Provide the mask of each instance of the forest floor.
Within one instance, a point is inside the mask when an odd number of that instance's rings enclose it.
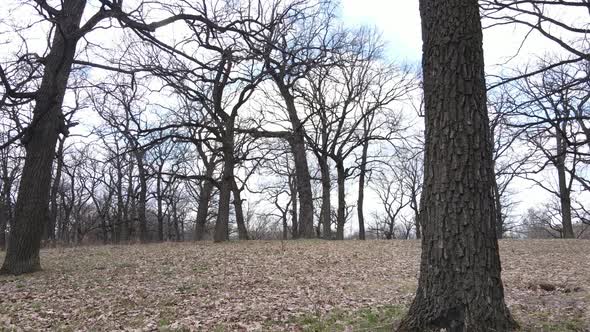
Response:
[[[173,331],[180,330],[227,331],[388,331],[401,317],[412,299],[417,283],[420,246],[418,241],[312,241],[256,241],[215,244],[172,243],[122,246],[104,246],[48,249],[42,251],[43,271],[29,275],[0,277],[0,330],[104,330]],[[506,300],[512,312],[524,331],[590,331],[590,241],[574,240],[504,240],[500,242]]]

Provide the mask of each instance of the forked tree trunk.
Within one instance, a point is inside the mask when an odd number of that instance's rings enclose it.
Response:
[[[219,193],[218,212],[215,226],[214,237],[215,242],[229,241],[229,222],[230,202],[234,178],[234,147],[233,142],[234,138],[231,134],[230,137],[225,137],[223,144],[223,158],[224,164],[222,177],[219,189]],[[229,123],[227,128],[230,128]]]
[[[39,254],[41,241],[49,211],[49,203],[52,165],[59,132],[64,124],[61,109],[77,45],[80,21],[86,4],[86,0],[67,0],[62,2],[61,14],[55,18],[56,26],[49,52],[44,61],[45,66],[42,81],[36,96],[32,122],[23,139],[26,153],[15,211],[15,221],[11,228],[10,238],[5,259],[1,271],[2,273],[17,274],[32,272],[41,269]]]
[[[204,239],[205,228],[207,220],[207,216],[209,208],[209,204],[213,189],[213,182],[206,180],[201,186],[201,190],[199,198],[199,204],[197,210],[195,225],[195,241],[200,241]],[[215,163],[211,163],[207,165],[206,174],[208,178],[212,178],[215,170]]]
[[[235,178],[233,178],[232,188],[234,201],[233,202],[237,226],[238,228],[238,238],[241,240],[249,240],[248,232],[245,224],[245,220],[243,210],[243,202],[241,197],[241,193],[237,186],[237,183],[235,182]]]
[[[439,331],[443,328],[451,332],[510,331],[518,327],[505,304],[498,247],[495,228],[495,207],[492,195],[492,182],[493,172],[486,99],[481,25],[477,0],[420,0],[423,43],[423,70],[426,118],[426,136],[423,198],[421,202],[420,216],[423,229],[421,268],[417,292],[408,313],[399,326],[399,331]]]
[[[311,185],[311,178],[307,161],[305,142],[304,128],[298,116],[294,98],[291,93],[281,80],[280,78],[274,77],[275,81],[284,100],[293,131],[292,137],[289,140],[293,156],[295,166],[296,186],[299,200],[298,227],[299,236],[305,238],[315,238],[313,218],[313,197]]]

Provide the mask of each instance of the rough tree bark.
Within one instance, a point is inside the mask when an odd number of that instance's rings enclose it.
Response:
[[[517,327],[504,301],[500,261],[495,229],[495,207],[492,195],[492,161],[486,100],[481,25],[477,0],[420,0],[420,11],[422,20],[424,88],[426,119],[425,173],[420,215],[423,232],[421,266],[418,288],[408,313],[399,326],[398,331],[486,331],[511,331]]]
[[[81,19],[86,4],[86,0],[64,0],[62,4],[62,8],[59,14],[55,18],[56,30],[48,53],[44,60],[45,66],[42,81],[36,96],[32,122],[23,138],[26,154],[15,210],[15,222],[11,230],[6,256],[0,273],[19,274],[31,272],[41,269],[39,253],[45,222],[48,216],[52,166],[58,135],[64,125],[61,109],[79,37],[78,33]]]

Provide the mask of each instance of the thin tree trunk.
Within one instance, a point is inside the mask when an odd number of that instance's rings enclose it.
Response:
[[[161,186],[161,182],[162,180],[160,174],[158,174],[156,180],[156,188],[157,212],[158,234],[158,241],[162,242],[163,240],[164,242],[164,231],[163,229],[164,217],[162,209],[162,201],[163,199],[161,190],[162,190]],[[161,169],[160,172],[161,174]]]
[[[358,221],[359,227],[359,240],[365,240],[366,238],[365,232],[364,213],[364,190],[366,178],[368,149],[369,147],[369,140],[365,139],[361,155],[359,180],[358,187],[357,210]]]
[[[345,210],[346,206],[345,193],[345,180],[346,176],[343,161],[336,161],[337,176],[338,196],[337,219],[337,225],[336,240],[344,240],[344,228],[346,220]]]
[[[296,181],[294,178],[290,178],[289,180],[290,196],[292,208],[291,214],[292,216],[292,238],[296,240],[299,236],[299,223],[297,211],[298,209],[298,201],[297,196]]]
[[[502,212],[502,207],[500,193],[495,172],[495,167],[494,169],[494,175],[492,179],[493,183],[492,184],[493,195],[496,211],[496,218],[495,222],[496,228],[496,235],[498,239],[502,239],[504,231],[504,220]]]
[[[115,219],[115,224],[113,228],[113,242],[116,244],[120,243],[122,238],[124,225],[123,216],[124,209],[123,190],[122,185],[123,175],[120,163],[120,158],[117,164],[117,176],[116,185],[117,205]]]
[[[172,215],[174,227],[175,239],[177,242],[181,241],[181,231],[179,225],[179,220],[177,208],[177,203],[174,199],[172,202]]]
[[[139,239],[141,243],[147,243],[148,241],[147,220],[146,216],[147,186],[147,176],[144,165],[144,159],[145,151],[141,150],[142,151],[135,151],[135,155],[137,164],[138,172],[138,176],[140,185],[139,198],[137,204],[137,213],[139,232]]]
[[[60,188],[61,183],[61,179],[63,164],[63,152],[64,148],[65,136],[63,139],[59,139],[58,148],[56,153],[56,157],[57,161],[56,170],[51,190],[50,205],[50,215],[47,224],[45,238],[51,241],[55,240],[55,227],[57,219],[58,209],[57,195]]]
[[[232,188],[234,200],[233,202],[236,219],[236,223],[238,228],[238,238],[241,240],[249,240],[248,232],[245,223],[242,200],[240,191],[237,186],[237,183],[235,182],[235,178],[233,178]]]
[[[0,250],[4,250],[6,247],[6,232],[7,226],[9,222],[10,194],[11,189],[12,185],[12,181],[10,175],[8,171],[8,162],[7,158],[1,161],[2,163],[2,185],[0,193]],[[4,155],[1,156],[4,158]]]
[[[566,157],[566,144],[561,136],[561,132],[565,132],[565,122],[564,122],[561,130],[556,130],[556,137],[557,154],[555,166],[557,170],[558,174],[559,193],[561,214],[562,218],[563,238],[573,238],[575,237],[572,224],[571,205],[570,190],[567,185],[565,165]]]
[[[321,172],[322,194],[321,219],[323,238],[326,239],[331,239],[331,215],[330,217],[331,209],[331,184],[330,171],[328,161],[326,157],[321,155],[322,154],[317,154],[318,163],[319,163]]]
[[[42,237],[48,215],[52,166],[58,135],[64,125],[61,108],[76,50],[80,20],[86,4],[86,0],[67,0],[62,2],[61,14],[55,18],[56,26],[49,53],[44,60],[44,74],[35,101],[32,121],[23,140],[25,147],[26,153],[15,211],[15,221],[11,228],[10,238],[5,259],[0,272],[16,275],[35,271],[41,269],[39,253]]]
[[[498,246],[495,227],[495,206],[492,195],[493,172],[486,97],[482,43],[482,31],[477,0],[420,0],[420,11],[422,19],[423,53],[423,67],[426,125],[424,184],[420,212],[423,233],[420,275],[415,298],[399,327],[398,331],[439,331],[443,329],[454,332],[511,331],[517,327],[505,303]]]
[[[134,163],[130,157],[129,171],[128,169],[127,195],[123,211],[123,216],[124,224],[122,230],[121,239],[126,241],[130,241],[133,228],[133,221],[135,210],[135,195],[133,181],[133,177]]]

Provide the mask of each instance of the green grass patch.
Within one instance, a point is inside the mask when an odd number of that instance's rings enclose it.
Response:
[[[296,324],[302,327],[303,331],[308,332],[326,332],[350,330],[357,331],[391,331],[393,324],[400,320],[406,311],[405,307],[398,305],[392,305],[388,306],[381,306],[373,308],[366,308],[351,312],[339,310],[334,311],[322,316],[310,314],[299,317],[295,321]]]

